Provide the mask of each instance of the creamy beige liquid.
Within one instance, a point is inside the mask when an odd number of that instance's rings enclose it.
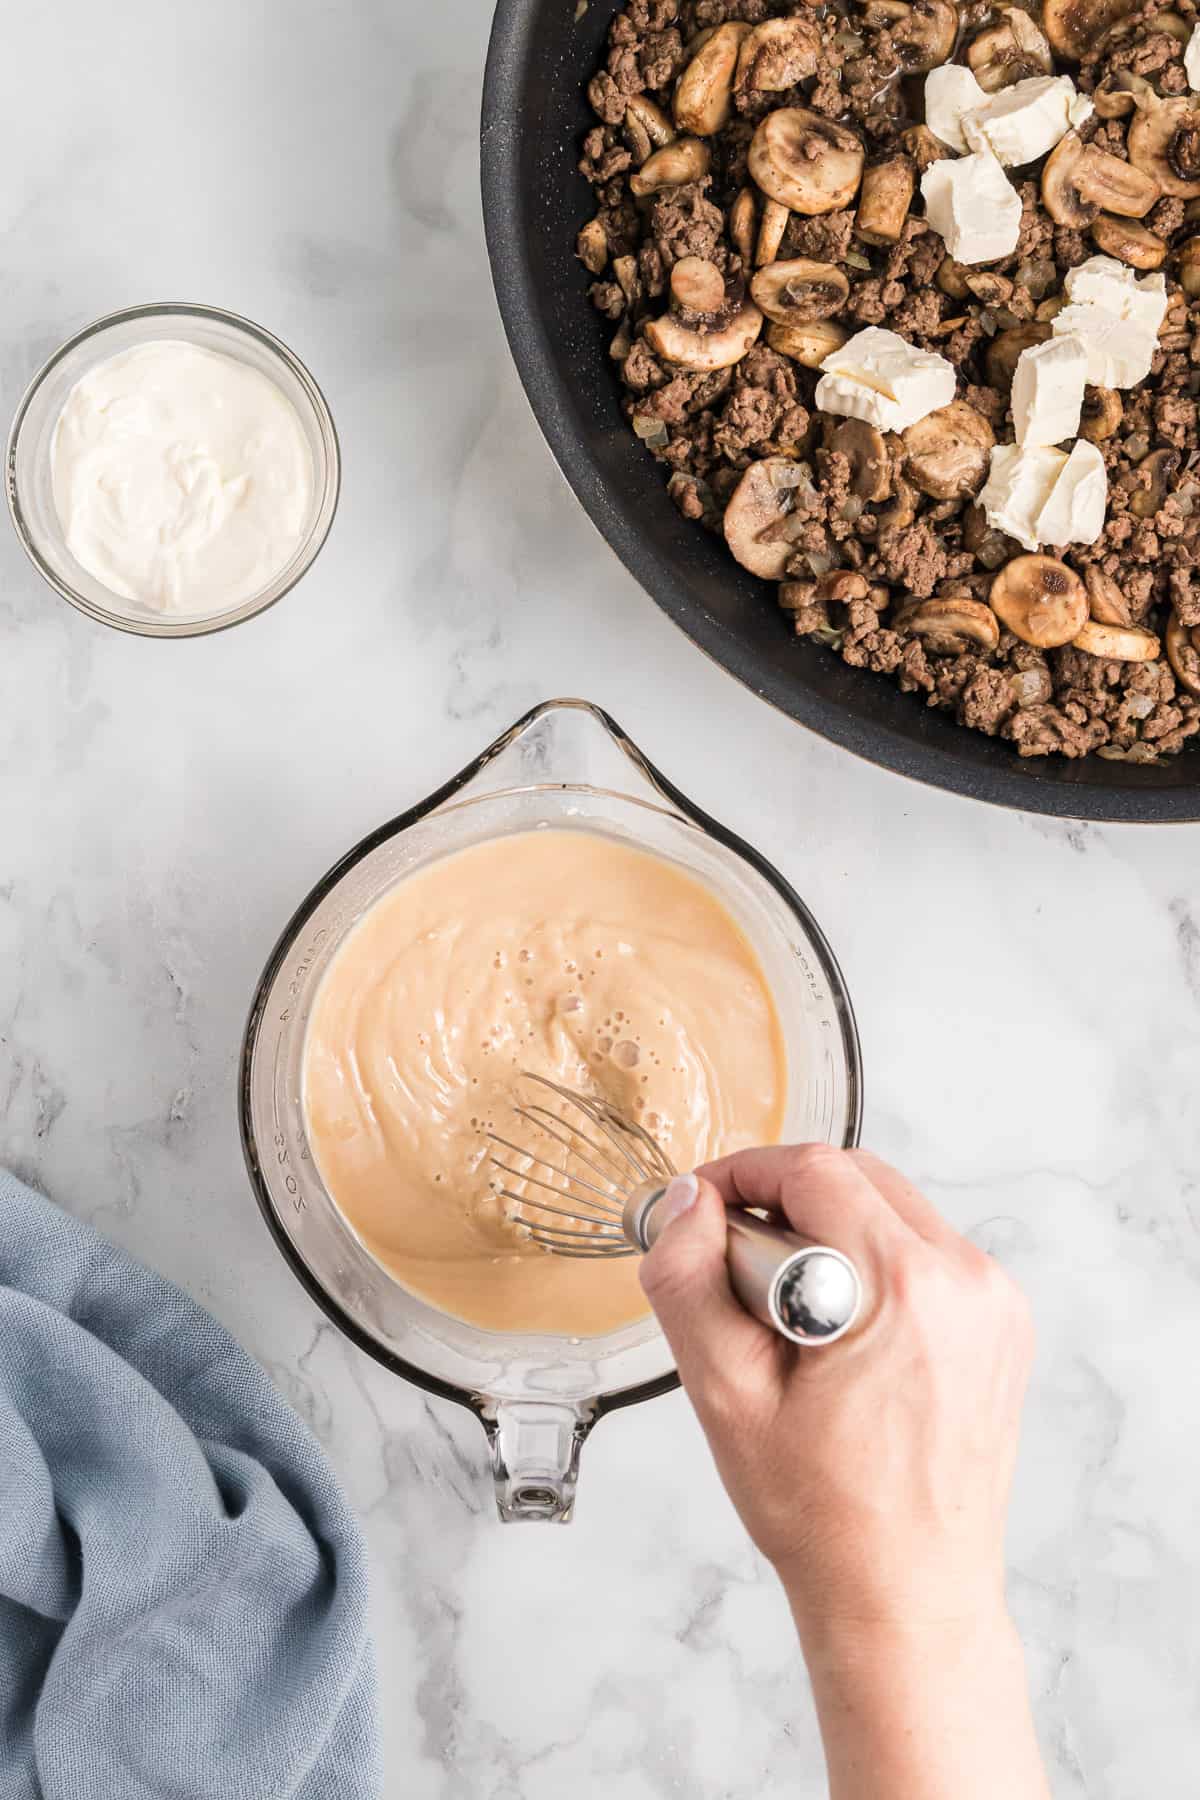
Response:
[[[328,1191],[369,1250],[404,1286],[448,1313],[490,1330],[602,1335],[646,1313],[633,1257],[612,1262],[558,1258],[531,1242],[493,1164],[485,1133],[491,1126],[520,1144],[534,1137],[511,1109],[518,1070],[532,1070],[579,1091],[599,1092],[649,1130],[681,1170],[745,1145],[777,1140],[786,1102],[787,1070],[778,1018],[760,965],[734,920],[711,892],[677,866],[597,834],[553,829],[509,836],[448,856],[402,881],[373,907],[339,949],[318,990],[304,1048],[304,1101],[310,1146]]]

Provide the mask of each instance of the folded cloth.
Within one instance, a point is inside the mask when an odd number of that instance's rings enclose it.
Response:
[[[366,1626],[366,1578],[361,1537],[315,1441],[250,1357],[189,1297],[0,1170],[0,1798],[12,1800],[354,1800],[380,1792],[373,1672]]]

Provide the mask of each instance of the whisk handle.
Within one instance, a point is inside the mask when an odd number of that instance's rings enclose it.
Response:
[[[854,1265],[845,1255],[745,1211],[731,1210],[728,1215],[727,1259],[731,1283],[743,1306],[754,1316],[797,1345],[810,1348],[823,1347],[846,1335],[856,1323],[862,1302],[862,1285]],[[649,1184],[632,1196],[625,1215],[625,1232],[642,1250],[649,1250],[658,1236],[656,1212],[666,1185]]]

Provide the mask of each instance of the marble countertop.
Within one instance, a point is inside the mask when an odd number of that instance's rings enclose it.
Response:
[[[813,1716],[781,1597],[746,1543],[678,1394],[605,1420],[585,1451],[577,1519],[569,1529],[502,1529],[494,1518],[478,1425],[364,1360],[311,1306],[267,1239],[242,1170],[233,1105],[236,1055],[249,996],[277,932],[311,882],[363,832],[422,796],[537,699],[578,692],[609,707],[662,768],[781,865],[829,932],[855,997],[866,1056],[866,1139],[925,1185],[954,1221],[1002,1256],[1032,1294],[1042,1334],[1011,1529],[1011,1578],[1057,1796],[1190,1798],[1200,1746],[1197,1333],[1200,1328],[1200,828],[1104,829],[1007,814],[919,788],[851,759],[771,712],[689,647],[616,563],[566,489],[532,421],[507,356],[489,285],[477,193],[476,106],[489,17],[479,0],[421,9],[380,0],[214,0],[202,9],[64,4],[20,9],[7,26],[1,399],[6,417],[41,359],[89,318],[141,299],[202,299],[249,314],[293,344],[326,389],[342,436],[346,473],[339,520],[314,573],[266,616],[213,639],[148,643],[92,625],[40,585],[6,527],[0,535],[0,843],[0,1158],[196,1294],[267,1366],[325,1444],[365,1524],[373,1554],[389,1793],[463,1800],[813,1800],[825,1791]]]

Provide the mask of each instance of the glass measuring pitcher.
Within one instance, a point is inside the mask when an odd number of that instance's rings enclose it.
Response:
[[[496,837],[538,828],[594,831],[671,860],[707,885],[735,918],[756,952],[775,998],[788,1058],[785,1140],[855,1144],[861,1116],[860,1050],[850,1002],[832,952],[801,899],[761,855],[710,819],[654,768],[606,713],[582,700],[558,700],[535,708],[429,799],[379,828],[339,861],[304,900],[270,957],[254,998],[243,1045],[240,1080],[240,1128],[251,1183],[268,1226],[297,1277],[340,1330],[392,1371],[477,1413],[488,1436],[501,1518],[567,1521],[573,1509],[580,1450],[593,1425],[606,1411],[668,1391],[677,1382],[668,1348],[651,1316],[599,1338],[489,1332],[451,1317],[406,1290],[368,1252],[327,1193],[307,1144],[302,1101],[303,1052],[309,1014],[322,976],[345,937],[388,888],[435,859]]]

